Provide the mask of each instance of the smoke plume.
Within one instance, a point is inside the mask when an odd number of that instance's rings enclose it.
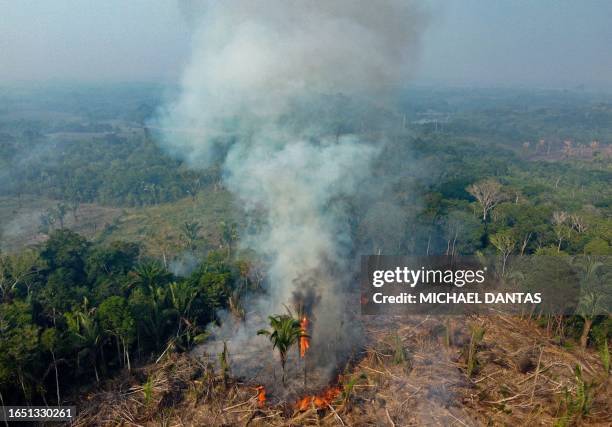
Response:
[[[267,298],[255,304],[262,319],[269,314],[282,313],[305,282],[319,293],[312,333],[313,352],[319,342],[330,339],[338,347],[336,330],[346,323],[344,309],[350,302],[342,299],[353,280],[353,264],[348,261],[352,250],[351,227],[346,206],[338,201],[357,195],[371,174],[371,163],[380,151],[380,142],[362,133],[337,131],[341,117],[325,107],[326,97],[341,94],[380,105],[388,105],[396,88],[405,84],[413,68],[425,19],[423,11],[411,1],[399,0],[364,1],[348,0],[289,1],[255,0],[205,1],[194,32],[192,57],[183,74],[180,97],[164,109],[159,120],[165,145],[173,153],[199,169],[221,162],[225,185],[239,200],[247,213],[263,213],[265,221],[256,231],[242,236],[242,244],[254,250],[269,262]],[[231,329],[230,352],[245,345],[261,345],[266,341],[241,327]],[[326,352],[329,364],[335,364],[334,355],[346,349]]]

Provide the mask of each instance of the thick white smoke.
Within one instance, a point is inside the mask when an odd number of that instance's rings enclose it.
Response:
[[[272,300],[276,302],[275,309],[279,309],[291,298],[293,282],[311,272],[321,270],[322,261],[342,259],[340,251],[348,246],[349,230],[334,211],[325,211],[333,197],[353,194],[367,169],[375,149],[349,137],[341,138],[338,142],[320,141],[316,145],[289,135],[284,135],[291,143],[278,142],[278,146],[271,148],[266,142],[270,142],[265,135],[256,137],[267,139],[245,147],[239,143],[230,150],[225,165],[228,171],[227,183],[229,190],[238,195],[247,210],[263,207],[267,214],[267,226],[255,236],[246,236],[246,244],[271,260],[269,281]]]
[[[338,93],[365,98],[378,103],[386,102],[392,92],[406,82],[416,58],[420,35],[425,21],[423,12],[412,1],[400,0],[360,1],[356,0],[236,0],[205,2],[196,26],[192,58],[184,73],[179,101],[168,106],[161,116],[161,127],[166,129],[164,140],[169,149],[195,167],[207,167],[213,162],[222,162],[225,185],[242,203],[247,212],[256,209],[265,214],[265,225],[253,235],[243,236],[243,243],[270,260],[269,293],[265,315],[284,312],[283,304],[290,304],[291,294],[306,278],[315,276],[325,311],[319,316],[332,323],[334,289],[347,277],[336,273],[343,268],[329,268],[333,264],[341,267],[351,247],[349,225],[344,211],[331,203],[339,198],[356,194],[362,183],[370,174],[370,164],[378,151],[377,144],[356,135],[339,135],[324,125],[330,118],[293,127],[289,117],[294,105]]]
[[[420,35],[425,21],[422,11],[410,0],[379,0],[375,1],[353,0],[231,0],[199,3],[204,6],[193,39],[193,53],[182,79],[182,94],[179,100],[168,108],[162,123],[167,128],[198,131],[199,137],[179,138],[175,132],[167,139],[174,151],[191,160],[198,168],[215,159],[216,150],[231,140],[228,136],[240,133],[245,140],[253,133],[269,132],[294,99],[315,94],[363,94],[381,99],[407,80],[415,62]],[[278,146],[279,138],[258,142]],[[294,142],[290,139],[282,141],[280,146]]]

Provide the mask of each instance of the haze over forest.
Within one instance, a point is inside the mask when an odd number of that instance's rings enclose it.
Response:
[[[612,1],[341,0],[216,0],[188,1],[0,0],[0,423],[3,405],[76,406],[78,426],[142,425],[287,426],[553,425],[557,427],[612,425],[611,361],[612,321],[612,161]],[[371,288],[366,265],[379,267],[415,256],[422,272],[446,270],[444,283],[422,283],[429,296],[494,290],[487,283],[472,287],[461,261],[469,257],[469,269],[485,272],[507,304],[468,306],[469,314],[445,315],[457,306],[420,304],[415,315],[404,298],[380,305],[370,293],[413,289],[389,284]]]
[[[419,3],[427,12],[427,23],[415,77],[414,84],[477,86],[520,86],[554,88],[612,89],[612,27],[608,24],[612,13],[612,3],[604,0],[568,1],[545,0],[536,2],[503,0],[492,2],[481,0],[427,0]],[[146,0],[129,1],[111,0],[105,2],[69,0],[50,1],[38,0],[20,1],[0,0],[2,15],[0,19],[0,86],[20,82],[114,81],[147,81],[176,82],[190,55],[192,31],[202,2],[187,0],[156,2],[154,7]]]

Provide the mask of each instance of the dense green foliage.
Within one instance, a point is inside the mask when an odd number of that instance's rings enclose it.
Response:
[[[183,167],[181,163],[169,156],[154,142],[146,122],[153,117],[161,96],[161,88],[153,86],[118,86],[102,88],[90,87],[10,90],[0,89],[0,154],[0,195],[21,196],[27,194],[62,200],[74,204],[89,202],[111,205],[134,206],[158,204],[191,195],[207,182],[216,179],[216,172],[198,173]]]
[[[142,135],[142,131],[138,134],[118,135],[112,132],[106,135],[59,142],[50,142],[44,138],[24,143],[13,142],[11,138],[0,139],[0,149],[4,154],[0,160],[0,165],[8,176],[0,187],[1,194],[19,196],[26,194],[64,200],[70,203],[93,202],[109,205],[123,205],[130,206],[151,205],[176,200],[190,195],[202,185],[215,179],[214,175],[197,173],[186,169],[179,162],[164,155],[160,148]]]
[[[191,275],[185,278],[175,277],[160,264],[143,257],[135,244],[118,242],[106,247],[93,245],[69,230],[59,230],[52,233],[48,241],[38,250],[31,250],[15,255],[5,255],[0,258],[0,281],[2,292],[0,303],[0,390],[6,403],[28,401],[55,400],[55,368],[59,378],[58,394],[74,385],[98,380],[102,375],[121,368],[129,369],[134,360],[141,363],[170,346],[175,350],[188,349],[202,337],[206,325],[215,319],[215,311],[224,306],[240,275],[224,254],[212,252]]]
[[[15,254],[0,254],[0,391],[5,403],[55,401],[79,384],[89,384],[120,370],[153,359],[169,346],[182,351],[197,343],[218,309],[226,306],[239,318],[246,312],[235,296],[248,285],[248,261],[237,262],[238,225],[224,214],[234,207],[214,205],[217,199],[228,205],[227,198],[208,195],[218,190],[219,167],[206,171],[191,170],[158,147],[155,133],[144,129],[161,99],[159,87],[106,87],[69,90],[60,88],[26,94],[0,90],[0,195],[19,198],[24,195],[52,199],[56,207],[42,216],[39,231],[50,237],[44,243]],[[544,263],[523,281],[567,280],[576,269],[582,283],[609,285],[609,271],[593,262],[575,266],[570,255],[612,255],[612,169],[610,158],[612,135],[612,98],[584,93],[473,90],[410,90],[397,111],[389,111],[338,95],[296,106],[282,121],[300,130],[317,122],[324,133],[357,134],[382,148],[374,161],[371,191],[333,201],[326,207],[346,214],[346,230],[351,234],[354,254],[417,255],[431,254],[499,256],[503,266],[511,255],[555,255],[555,260]],[[183,210],[173,226],[154,235],[149,206],[132,217],[131,235],[160,248],[156,258],[133,242],[108,242],[105,232],[90,241],[64,228],[66,215],[78,215],[80,203],[89,202],[114,206],[147,206],[180,200],[164,207],[163,216],[182,205]],[[557,321],[555,334],[560,343],[596,346],[607,356],[611,334],[610,317],[592,315],[593,301],[584,300],[579,315]],[[272,318],[270,336],[278,350],[290,348],[300,326],[283,318]],[[184,250],[199,266],[186,277],[174,277],[163,265],[179,261]],[[202,203],[217,211],[216,222],[203,217]],[[177,234],[181,249],[167,244],[170,232]],[[118,221],[108,228],[123,237]],[[203,250],[220,246],[222,250],[202,255]],[[481,197],[486,190],[493,191],[491,201]],[[262,226],[255,217],[247,226]],[[256,288],[266,279],[259,274]]]

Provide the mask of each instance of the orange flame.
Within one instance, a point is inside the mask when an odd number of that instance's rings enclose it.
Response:
[[[306,316],[302,316],[300,323],[300,326],[302,334],[299,341],[300,352],[300,356],[303,358],[310,346],[310,338],[307,336],[308,320]]]
[[[256,389],[258,393],[257,394],[257,404],[259,408],[263,408],[266,402],[266,392],[264,387],[259,385]]]
[[[317,395],[309,396],[303,398],[296,402],[295,407],[299,411],[305,411],[309,409],[313,406],[317,409],[325,408],[329,405],[340,395],[341,391],[340,387],[330,387],[321,393]]]

